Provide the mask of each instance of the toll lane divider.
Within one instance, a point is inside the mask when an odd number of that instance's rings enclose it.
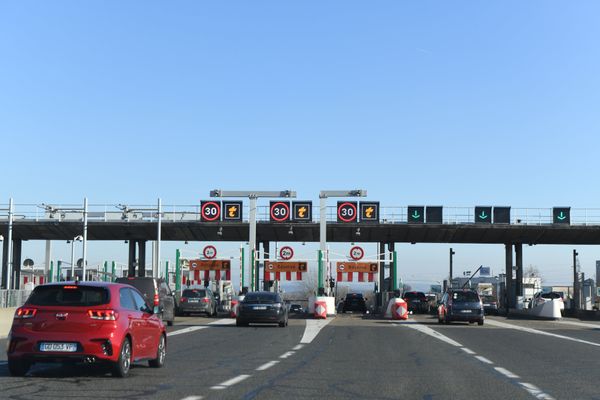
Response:
[[[465,353],[470,355],[482,363],[491,367],[496,371],[512,381],[518,386],[525,390],[535,398],[541,400],[555,400],[554,398],[534,385],[526,382],[521,381],[519,376],[504,368],[498,367],[494,367],[494,362],[482,356],[478,355],[473,351],[465,347],[460,343],[426,326],[413,322],[401,322],[397,321],[391,325],[404,327],[413,329],[451,345],[462,349]]]

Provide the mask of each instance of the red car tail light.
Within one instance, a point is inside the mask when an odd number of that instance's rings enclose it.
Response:
[[[187,298],[185,297],[181,297],[180,301],[183,303],[187,302]]]
[[[17,309],[14,316],[15,319],[24,319],[33,318],[37,312],[37,309],[31,308],[26,308],[22,307]]]
[[[159,306],[159,296],[160,295],[156,294],[154,296],[154,305],[155,307]]]
[[[118,317],[118,313],[113,310],[88,310],[88,314],[91,319],[98,320],[113,321],[117,319]]]
[[[201,302],[205,303],[209,303],[210,301],[210,299],[208,298],[203,298],[202,297]]]

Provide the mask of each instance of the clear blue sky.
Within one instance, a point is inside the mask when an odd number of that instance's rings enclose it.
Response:
[[[13,197],[17,203],[74,203],[86,196],[94,203],[154,203],[158,196],[167,204],[193,204],[207,197],[209,189],[295,189],[300,197],[316,200],[319,189],[363,187],[383,205],[436,204],[451,206],[498,204],[520,207],[599,207],[600,190],[597,181],[600,128],[600,54],[598,50],[600,3],[595,1],[561,2],[556,1],[450,2],[445,1],[213,2],[3,1],[0,5],[0,135],[3,167],[0,204]],[[533,251],[541,254],[524,262],[543,266],[555,262],[558,249],[569,265],[569,247]],[[440,258],[422,267],[442,274],[447,260],[447,244],[432,249]],[[591,269],[600,252],[592,247],[580,252],[584,267]],[[417,252],[405,262],[416,267],[430,251]],[[485,251],[475,250],[464,269],[478,263]],[[502,266],[503,249],[495,248],[494,265]]]

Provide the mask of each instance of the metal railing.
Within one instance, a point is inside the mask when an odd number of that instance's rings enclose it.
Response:
[[[89,204],[88,208],[88,221],[115,222],[158,222],[158,214],[156,205]],[[17,224],[21,220],[45,222],[49,221],[62,222],[83,222],[83,204],[72,204],[48,205],[43,204],[15,204],[14,211],[14,220]],[[511,208],[510,223],[516,225],[542,225],[551,224],[553,219],[553,208]],[[200,222],[200,204],[193,205],[162,205],[162,222]],[[475,207],[443,207],[443,224],[466,224],[475,223]],[[571,208],[570,225],[589,226],[595,226],[600,225],[600,208]],[[380,211],[380,222],[395,224],[407,223],[408,217],[407,206],[381,206]],[[267,222],[270,218],[268,206],[257,206],[257,222]],[[335,205],[329,205],[327,209],[327,222],[337,222],[337,210]],[[317,202],[313,202],[313,222],[319,222],[320,212]],[[8,219],[7,213],[3,210],[7,208],[5,204],[0,204],[0,222]],[[244,222],[248,222],[249,206],[245,203],[243,211]]]
[[[29,296],[32,290],[0,290],[0,308],[19,307],[23,305]]]

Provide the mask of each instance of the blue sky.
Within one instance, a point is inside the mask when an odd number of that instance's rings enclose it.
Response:
[[[17,203],[75,203],[87,196],[92,203],[154,203],[159,196],[168,204],[195,204],[213,189],[295,189],[302,198],[317,200],[319,189],[363,187],[383,205],[436,204],[451,206],[498,204],[519,207],[598,207],[599,191],[596,180],[599,137],[600,71],[598,2],[518,1],[490,2],[440,1],[218,2],[99,1],[11,2],[0,3],[0,135],[5,169],[0,187],[0,204],[13,197]],[[438,273],[445,271],[448,245],[437,245],[432,250],[440,259],[430,260],[430,250],[416,251],[406,263]],[[542,268],[555,262],[558,250],[569,265],[570,247],[536,249],[530,260]],[[592,247],[580,252],[584,267],[591,269],[600,252]],[[491,252],[472,246],[465,251],[473,256],[465,264],[477,264]],[[502,265],[503,249],[492,247],[494,264]]]

